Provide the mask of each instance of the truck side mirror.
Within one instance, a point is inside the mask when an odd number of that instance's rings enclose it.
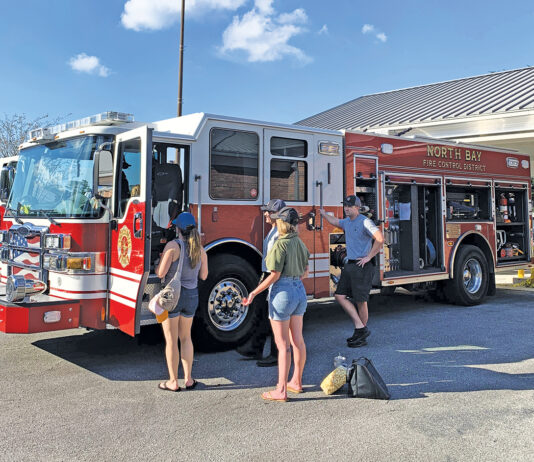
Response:
[[[4,166],[0,172],[0,201],[4,202],[8,199],[12,184],[12,179],[11,170],[13,169],[7,166]]]
[[[109,197],[109,193],[112,191],[113,179],[113,161],[111,152],[106,150],[103,150],[95,152],[94,159],[93,196]]]

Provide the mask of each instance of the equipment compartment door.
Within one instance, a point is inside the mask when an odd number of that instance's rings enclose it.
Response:
[[[107,314],[107,322],[132,336],[138,333],[142,296],[149,272],[151,209],[151,191],[150,187],[151,171],[151,161],[152,130],[145,126],[116,136],[114,163],[114,184],[112,202],[113,217],[111,221],[110,242],[109,306]]]

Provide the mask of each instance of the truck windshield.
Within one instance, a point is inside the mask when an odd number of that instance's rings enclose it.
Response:
[[[104,141],[104,137],[98,136],[84,136],[72,139],[62,140],[40,145],[22,150],[18,160],[17,170],[7,206],[17,216],[53,217],[76,218],[82,217],[89,218],[97,218],[101,212],[100,208],[91,200],[93,187],[93,154],[97,146]]]

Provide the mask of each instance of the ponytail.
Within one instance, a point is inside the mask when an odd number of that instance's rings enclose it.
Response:
[[[197,228],[195,226],[185,234],[183,234],[184,239],[186,240],[188,253],[190,260],[192,268],[195,268],[200,261],[202,248],[200,236]]]
[[[282,236],[291,233],[296,233],[297,231],[297,227],[296,225],[292,225],[280,219],[276,219],[276,225],[280,236]]]

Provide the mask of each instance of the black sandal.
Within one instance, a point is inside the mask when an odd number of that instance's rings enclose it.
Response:
[[[159,389],[165,391],[178,392],[182,389],[179,387],[176,389],[172,389],[167,386],[167,382],[163,382],[158,385],[158,387]]]
[[[189,386],[186,385],[185,388],[186,390],[190,390],[195,388],[198,384],[198,382],[194,379],[193,378],[193,383]]]

